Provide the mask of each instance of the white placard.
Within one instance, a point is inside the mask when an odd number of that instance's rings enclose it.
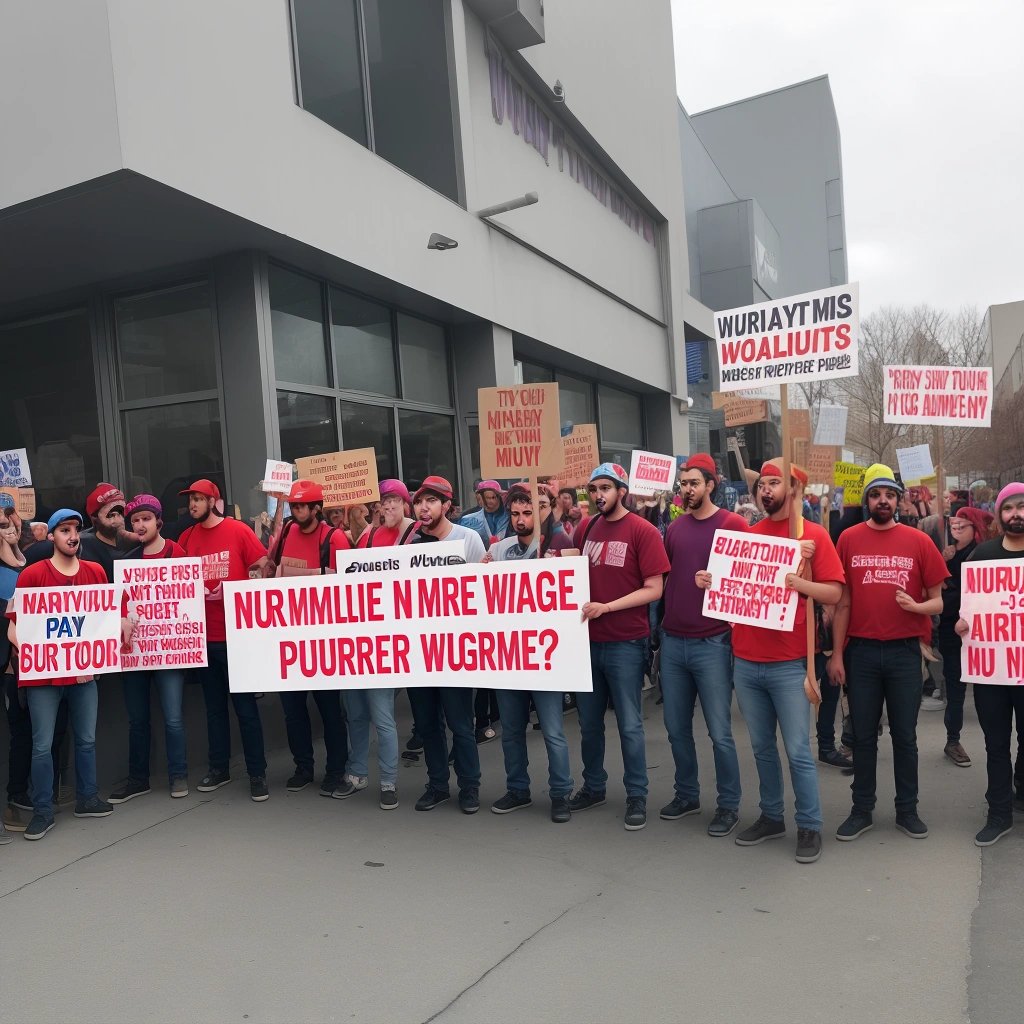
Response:
[[[652,496],[659,492],[672,491],[677,460],[673,457],[634,449],[632,453],[629,481],[629,492],[638,497]]]
[[[260,486],[264,492],[274,494],[288,494],[292,485],[294,465],[290,463],[271,460],[266,460],[264,476]]]
[[[918,481],[932,476],[935,472],[928,443],[903,449],[896,449],[901,478],[905,486],[909,486],[911,482]]]
[[[31,473],[25,447],[0,451],[0,486],[11,487],[32,487]],[[64,484],[70,482],[65,480]]]
[[[856,461],[852,450],[844,448],[841,449],[841,461],[849,463],[853,463]]]
[[[982,427],[991,427],[993,388],[993,373],[991,368],[965,368],[934,366],[886,365],[884,369],[883,418],[885,423]]]
[[[824,405],[818,408],[813,444],[823,446],[843,446],[846,441],[848,410],[846,406]]]
[[[362,573],[381,575],[409,569],[441,569],[447,566],[467,564],[464,540],[409,544],[384,547],[336,551],[336,569],[339,574]]]
[[[1024,685],[1024,559],[1001,559],[962,563],[961,569],[961,590],[960,617],[969,624],[969,633],[963,640],[961,652],[962,681],[978,684]]]

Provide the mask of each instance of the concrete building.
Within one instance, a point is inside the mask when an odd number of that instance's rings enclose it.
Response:
[[[987,308],[982,327],[983,335],[986,337],[992,360],[994,378],[996,382],[1000,381],[1019,348],[1024,337],[1024,299],[1013,302],[992,305]]]

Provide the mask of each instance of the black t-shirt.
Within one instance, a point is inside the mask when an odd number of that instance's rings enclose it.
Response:
[[[1024,550],[1011,551],[1004,548],[1002,542],[1002,537],[991,540],[985,541],[978,544],[966,561],[995,560],[1017,558],[1024,558]]]
[[[115,582],[113,565],[114,561],[129,557],[135,557],[131,551],[112,547],[99,540],[92,530],[81,531],[80,557],[85,560],[96,562],[102,566],[110,583]],[[26,565],[47,560],[53,556],[53,541],[45,540],[30,545],[25,551]]]

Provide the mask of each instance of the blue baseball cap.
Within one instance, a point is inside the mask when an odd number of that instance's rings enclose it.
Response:
[[[76,520],[81,529],[84,521],[82,514],[77,511],[67,508],[63,508],[52,514],[47,523],[47,529],[48,533],[52,533],[61,523],[71,520]]]
[[[629,477],[627,472],[621,465],[611,462],[605,462],[594,469],[588,483],[592,483],[599,479],[605,478],[610,480],[619,487],[628,489],[629,483]]]

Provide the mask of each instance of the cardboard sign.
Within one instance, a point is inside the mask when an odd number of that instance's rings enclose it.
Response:
[[[478,389],[481,475],[501,479],[560,475],[564,460],[560,423],[558,384],[545,383],[510,387]]]
[[[964,682],[1024,686],[1024,560],[1010,558],[990,561],[966,562],[961,565],[961,594],[960,617],[969,623],[969,634],[963,638],[961,657],[962,678]]]
[[[564,467],[559,476],[561,486],[574,487],[587,486],[592,470],[601,463],[596,424],[591,424],[575,425],[570,435],[562,437],[564,460]]]
[[[632,452],[629,480],[629,492],[636,497],[649,497],[661,492],[672,491],[676,467],[675,457],[637,450]]]
[[[32,487],[32,480],[27,455],[27,450],[22,448],[0,451],[0,486],[9,487]]]
[[[293,479],[294,466],[290,463],[271,460],[266,460],[266,465],[261,487],[262,491],[273,494],[287,494],[290,490]]]
[[[379,500],[379,488],[376,457],[374,449],[365,448],[297,459],[296,464],[300,478],[308,479],[321,484],[325,495],[324,507],[345,507]]]
[[[747,624],[774,630],[791,631],[794,625],[798,593],[785,587],[785,576],[796,571],[801,560],[800,541],[715,530],[708,566],[713,586],[704,592],[703,614],[708,617],[730,622]]]
[[[123,587],[124,605],[122,610],[130,625],[131,652],[122,652],[122,669],[127,670],[150,670],[204,667],[208,665],[205,596],[201,558],[159,559],[127,559],[114,562],[118,583]]]
[[[859,285],[849,284],[716,313],[715,326],[720,378],[719,390],[724,392],[751,388],[764,384],[797,383],[854,376],[858,373],[859,323]]]
[[[763,422],[768,419],[768,408],[766,400],[750,399],[718,392],[712,392],[712,408],[723,410],[725,427],[734,427]]]
[[[251,689],[257,679],[263,691],[428,686],[486,687],[499,680],[505,688],[562,691],[568,678],[577,689],[590,690],[590,650],[588,625],[580,620],[582,607],[589,599],[589,570],[586,558],[446,566],[445,571],[409,569],[391,573],[230,582],[224,584],[228,655],[232,688]],[[392,549],[380,549],[385,558]]]
[[[19,677],[26,681],[70,677],[77,678],[121,671],[121,610],[119,588],[113,584],[96,585],[16,590],[14,599],[16,603]]]
[[[832,485],[834,481],[834,468],[836,460],[836,447],[815,444],[808,447],[806,462],[803,464],[807,470],[810,482],[821,484]]]
[[[886,423],[987,427],[991,426],[993,387],[993,372],[991,368],[962,368],[935,366],[886,365],[884,369],[883,418]]]
[[[24,521],[30,521],[34,518],[36,510],[36,499],[34,487],[11,487],[5,486],[0,489],[0,507],[13,508],[18,517]]]
[[[846,461],[835,462],[833,469],[833,481],[837,490],[842,490],[844,503],[848,505],[858,505],[862,502],[865,468]]]
[[[815,445],[832,446],[841,446],[845,444],[846,438],[848,415],[848,408],[844,406],[822,405],[818,410],[815,431],[813,440]]]
[[[336,551],[336,569],[339,574],[366,573],[373,574],[376,578],[402,570],[415,569],[440,569],[447,566],[467,564],[464,539],[423,544],[409,544],[383,548],[371,548]]]
[[[902,480],[905,486],[918,485],[922,479],[932,476],[935,472],[928,444],[923,444],[903,449],[896,449],[896,453]]]

